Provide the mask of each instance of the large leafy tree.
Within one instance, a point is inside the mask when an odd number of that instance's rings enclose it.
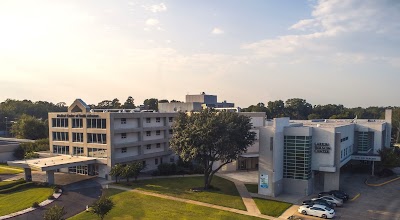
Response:
[[[114,205],[113,201],[109,198],[104,196],[102,196],[99,200],[94,203],[91,208],[92,208],[91,211],[98,216],[103,220],[105,216],[114,206]]]
[[[130,163],[123,167],[122,173],[122,177],[126,178],[127,182],[129,182],[129,178],[134,177],[136,182],[138,175],[139,177],[140,172],[145,168],[141,162],[132,162],[134,163]]]
[[[135,108],[134,99],[132,96],[129,96],[122,106],[122,108],[127,109],[133,109]]]
[[[118,183],[118,177],[123,176],[124,174],[124,168],[121,164],[117,164],[111,167],[111,169],[109,173],[111,176],[115,178],[116,183]]]
[[[206,109],[199,113],[194,113],[190,114],[180,113],[179,114],[173,125],[173,135],[170,141],[170,148],[185,161],[195,160],[204,166],[204,188],[208,190],[214,174],[225,165],[238,159],[239,155],[247,151],[247,147],[251,145],[255,139],[255,133],[251,131],[252,125],[249,117],[230,112],[216,112]],[[219,166],[213,169],[213,165],[217,163],[220,160]]]
[[[154,98],[152,98],[144,100],[143,104],[149,108],[147,109],[154,110],[158,111],[158,99]]]
[[[291,98],[293,99],[288,99],[285,103],[285,107],[287,115],[290,116],[291,119],[299,120],[303,120],[308,118],[308,115],[312,113],[312,106],[311,104],[306,102],[306,100],[298,98]]]
[[[25,114],[23,114],[18,120],[17,122],[12,125],[11,129],[11,133],[17,138],[30,139],[37,140],[35,139],[47,138],[48,134],[48,125],[47,120],[45,121],[36,118]]]

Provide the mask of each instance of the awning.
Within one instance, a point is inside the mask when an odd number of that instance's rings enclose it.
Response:
[[[54,170],[62,168],[67,168],[67,167],[87,165],[96,163],[96,158],[90,157],[75,156],[67,155],[58,155],[58,156],[43,158],[24,160],[8,161],[7,164],[11,166],[26,168],[33,168],[42,171]]]
[[[256,153],[249,154],[251,153],[247,154],[243,154],[239,156],[241,157],[246,158],[255,158],[260,156],[258,155],[260,154]]]

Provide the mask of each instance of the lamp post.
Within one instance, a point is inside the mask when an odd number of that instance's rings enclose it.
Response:
[[[5,136],[8,137],[7,123],[7,119],[9,118],[5,117]]]

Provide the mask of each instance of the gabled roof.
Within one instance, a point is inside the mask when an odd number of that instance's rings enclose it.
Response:
[[[86,113],[90,111],[90,107],[82,100],[80,99],[76,99],[71,105],[68,109],[69,114],[70,113],[75,112],[79,112]]]

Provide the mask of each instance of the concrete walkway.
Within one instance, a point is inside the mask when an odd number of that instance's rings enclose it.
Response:
[[[235,213],[250,216],[258,217],[264,219],[268,219],[273,220],[278,219],[273,217],[257,213],[240,210],[232,208],[225,207],[217,205],[201,202],[187,199],[179,198],[162,194],[144,191],[136,189],[132,189],[124,187],[112,185],[108,185],[109,188],[113,188],[122,190],[126,191],[130,191],[142,194],[171,200],[176,201],[183,202],[191,204],[203,206],[207,207]]]

